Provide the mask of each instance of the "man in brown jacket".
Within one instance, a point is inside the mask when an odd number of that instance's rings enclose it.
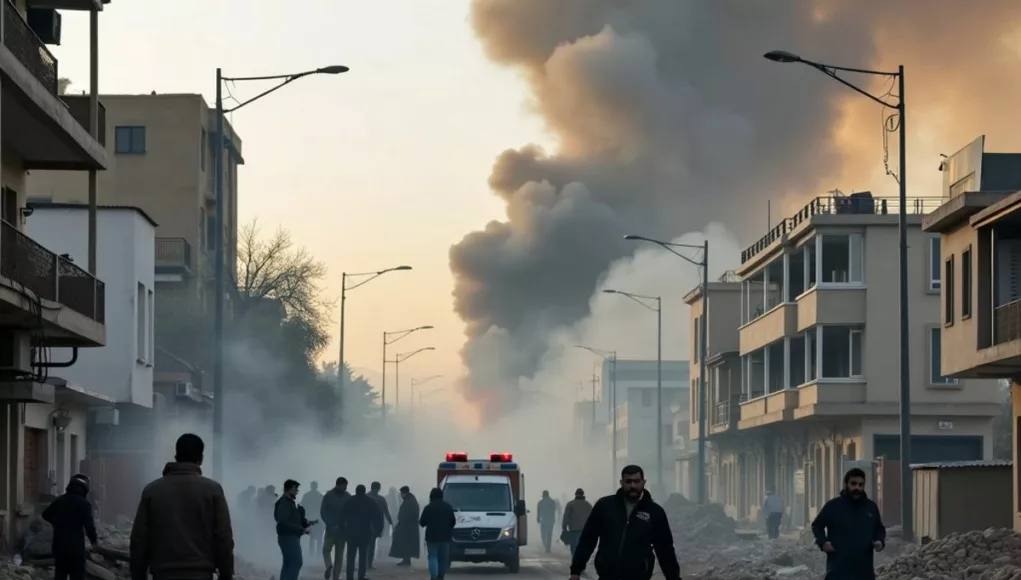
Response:
[[[567,503],[564,509],[562,520],[562,529],[563,537],[567,542],[573,557],[584,526],[592,511],[592,506],[585,498],[583,489],[579,488],[575,492],[575,496],[573,500]]]
[[[221,580],[232,580],[234,571],[234,542],[229,510],[223,489],[219,483],[202,475],[201,468],[205,444],[198,436],[190,433],[181,436],[176,443],[176,461],[166,464],[162,477],[150,483],[143,490],[130,536],[131,580],[146,580],[149,572],[155,580],[211,580],[217,571]]]

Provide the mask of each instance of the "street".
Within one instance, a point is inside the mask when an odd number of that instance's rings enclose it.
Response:
[[[498,580],[506,577],[506,580],[535,580],[555,578],[565,579],[568,575],[569,554],[562,544],[554,547],[553,554],[545,554],[540,547],[528,546],[522,549],[521,568],[519,574],[510,574],[505,566],[498,564],[485,564],[453,563],[446,576],[460,580]],[[428,578],[427,561],[424,557],[413,561],[411,567],[398,567],[395,560],[385,559],[377,563],[376,568],[368,572],[369,580],[400,580],[412,578]],[[315,565],[306,565],[302,571],[301,580],[322,580],[324,570],[321,563],[316,561]]]

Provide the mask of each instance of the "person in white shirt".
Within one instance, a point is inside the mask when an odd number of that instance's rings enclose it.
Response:
[[[770,539],[778,538],[784,509],[783,499],[770,489],[766,493],[762,509],[765,514],[767,533]]]

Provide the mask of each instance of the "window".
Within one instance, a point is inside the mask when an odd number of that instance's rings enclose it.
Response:
[[[854,235],[820,235],[821,273],[821,282],[826,283],[846,284],[851,283],[857,284],[863,282],[862,235],[852,234]]]
[[[204,128],[202,128],[200,136],[200,167],[202,171],[206,171],[207,157],[207,134]]]
[[[650,389],[641,389],[641,395],[642,405],[645,407],[650,407],[652,404],[652,393]]]
[[[962,319],[967,319],[971,317],[972,309],[972,251],[970,246],[962,253],[961,270],[961,313]]]
[[[206,247],[207,251],[217,251],[216,230],[215,215],[207,215],[206,222]]]
[[[934,327],[930,329],[930,337],[929,341],[930,351],[930,384],[935,386],[956,385],[958,382],[956,378],[942,375],[941,358],[941,328]]]
[[[825,326],[820,329],[822,334],[821,357],[821,378],[860,378],[863,373],[863,358],[862,354],[863,342],[862,329],[857,327],[839,326]]]
[[[803,247],[804,288],[807,290],[815,287],[817,281],[816,262],[816,239],[812,237]]]
[[[935,291],[941,290],[941,272],[940,268],[941,258],[941,241],[939,236],[933,236],[929,238],[929,245],[928,249],[929,255],[929,289]]]
[[[145,358],[148,351],[146,336],[146,322],[147,318],[146,299],[146,289],[142,283],[138,283],[136,295],[136,327],[137,331],[136,350],[136,359],[140,362],[145,362]]]
[[[694,321],[694,335],[692,343],[693,345],[693,349],[692,360],[696,362],[700,361],[700,356],[701,350],[700,346],[701,334],[701,328],[702,318],[697,316]]]
[[[155,354],[154,350],[155,346],[154,333],[154,291],[150,289],[147,293],[147,329],[146,334],[148,350],[148,356],[147,360],[150,364],[154,364],[155,358]]]
[[[146,153],[146,128],[143,126],[117,126],[115,129],[115,153],[120,154],[142,154]]]
[[[470,483],[447,483],[443,489],[445,500],[457,510],[468,512],[489,512],[493,511],[508,512],[513,510],[510,486],[505,483],[474,482]]]
[[[944,268],[943,278],[947,285],[946,289],[943,291],[944,301],[944,324],[948,326],[952,325],[954,321],[954,256],[952,255],[945,261]]]

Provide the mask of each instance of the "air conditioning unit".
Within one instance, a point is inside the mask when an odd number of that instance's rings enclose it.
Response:
[[[57,10],[49,8],[27,8],[26,13],[28,26],[44,44],[55,45],[60,45],[61,41],[61,15]]]
[[[94,423],[98,425],[115,426],[119,425],[119,410],[113,407],[108,407],[104,408],[96,408],[91,411],[93,415]]]
[[[28,331],[6,330],[0,330],[0,380],[20,378],[32,374],[31,355],[31,338]]]
[[[194,389],[192,383],[188,382],[176,382],[175,385],[175,392],[176,396],[181,397],[191,397]]]

